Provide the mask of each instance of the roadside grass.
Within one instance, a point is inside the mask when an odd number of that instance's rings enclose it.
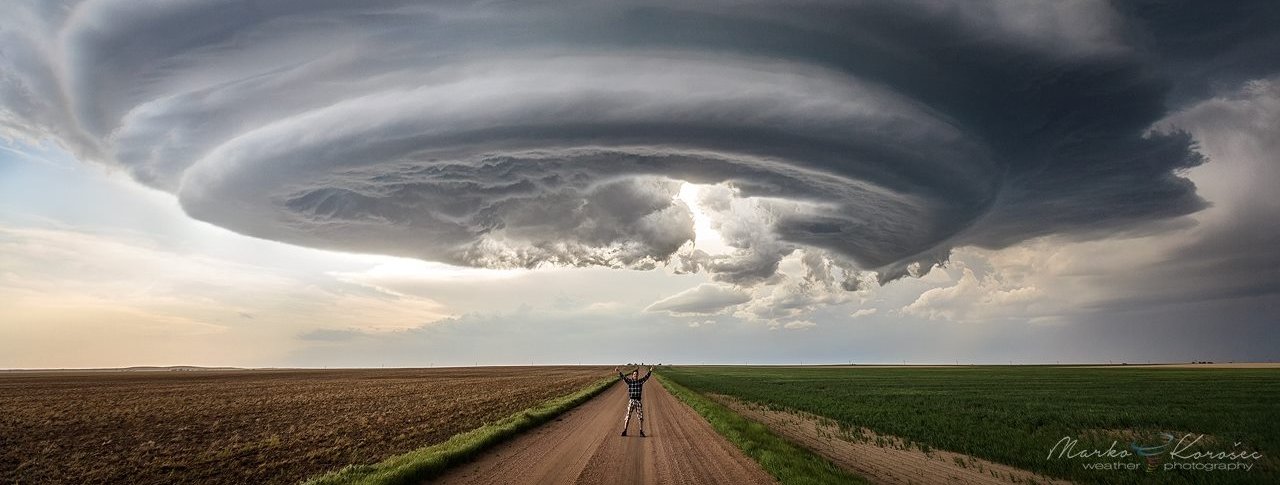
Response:
[[[468,461],[489,448],[527,430],[546,422],[601,393],[617,381],[617,377],[610,377],[599,381],[575,393],[553,399],[476,429],[455,435],[443,443],[425,447],[392,457],[373,465],[352,465],[305,481],[302,485],[399,485],[416,483],[438,476],[451,467]]]
[[[664,382],[673,382],[697,392],[723,394],[778,410],[795,410],[829,418],[848,430],[866,429],[903,439],[908,447],[959,452],[1050,476],[1086,483],[1280,483],[1280,369],[1177,369],[1102,367],[1097,368],[976,366],[947,368],[868,368],[678,367],[662,370]],[[1128,453],[1132,441],[1145,446],[1160,443],[1159,433],[1206,435],[1191,451],[1261,452],[1251,470],[1206,470],[1163,468],[1148,472],[1144,460],[1134,455],[1096,459],[1064,456],[1050,452],[1065,437],[1079,440],[1073,451],[1114,449]],[[1141,463],[1139,470],[1086,468],[1093,462]],[[1178,460],[1165,454],[1161,467]],[[1232,462],[1243,461],[1203,459],[1199,462]]]
[[[688,405],[709,422],[716,431],[761,465],[763,469],[784,485],[861,484],[867,483],[864,479],[843,470],[836,465],[804,448],[795,445],[771,432],[763,424],[749,420],[721,405],[659,374],[659,382],[681,401]]]

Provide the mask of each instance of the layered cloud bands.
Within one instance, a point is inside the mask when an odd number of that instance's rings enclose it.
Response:
[[[1090,235],[1194,212],[1205,205],[1179,171],[1202,162],[1185,133],[1147,131],[1166,111],[1167,82],[1142,50],[1129,44],[1131,22],[1098,2],[965,2],[963,10],[915,2],[823,3],[609,2],[421,5],[417,2],[143,2],[132,1],[28,2],[1,21],[0,127],[10,136],[58,140],[82,156],[122,167],[143,183],[175,194],[191,216],[249,235],[315,247],[397,255],[478,267],[529,267],[545,264],[644,268],[671,261],[695,236],[689,208],[677,197],[683,182],[717,186],[724,200],[707,202],[734,254],[688,256],[683,263],[736,283],[766,280],[781,258],[801,247],[821,251],[850,268],[879,271],[882,282],[906,274],[913,263],[939,262],[957,245],[1001,247],[1046,234]],[[737,209],[754,211],[746,225]]]

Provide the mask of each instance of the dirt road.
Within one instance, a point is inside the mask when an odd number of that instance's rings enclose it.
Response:
[[[632,419],[630,437],[619,436],[626,405],[626,387],[619,382],[595,398],[549,423],[494,448],[475,461],[459,467],[431,482],[447,484],[563,484],[567,483],[658,484],[698,483],[703,484],[767,484],[776,482],[754,462],[719,435],[694,411],[675,398],[655,378],[645,385],[646,437],[638,437],[636,418]]]

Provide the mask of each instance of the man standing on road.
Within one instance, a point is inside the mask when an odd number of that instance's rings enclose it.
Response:
[[[619,373],[620,378],[627,384],[628,396],[629,400],[626,415],[624,419],[624,428],[620,436],[627,436],[627,431],[630,419],[633,412],[637,414],[639,419],[639,432],[641,437],[646,436],[643,429],[644,417],[642,401],[642,389],[645,382],[652,375],[652,367],[648,368],[646,375],[642,378],[639,377],[639,367],[631,372],[629,377],[619,372],[617,367],[613,370]]]

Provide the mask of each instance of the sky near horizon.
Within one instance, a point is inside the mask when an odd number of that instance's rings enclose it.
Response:
[[[386,366],[648,362],[723,363],[978,363],[1280,361],[1280,57],[1280,3],[1263,1],[1217,2],[714,2],[158,2],[18,1],[0,22],[0,368],[112,367],[137,365]]]

